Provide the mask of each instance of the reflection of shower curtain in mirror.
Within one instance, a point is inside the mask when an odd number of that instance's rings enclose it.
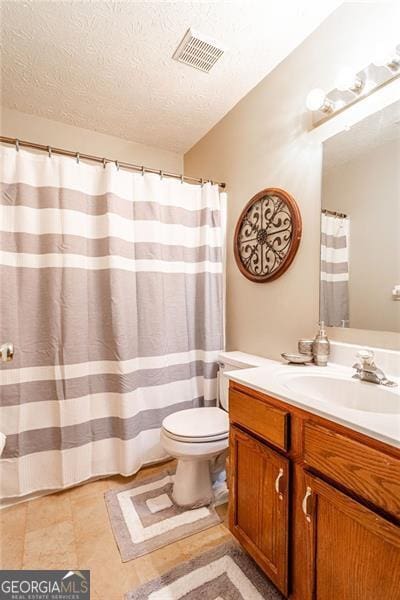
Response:
[[[0,276],[0,341],[14,342],[15,360],[0,366],[0,430],[8,436],[0,462],[0,494],[4,497],[20,496],[40,490],[66,487],[91,478],[112,473],[131,474],[145,464],[166,458],[158,436],[163,418],[176,410],[215,404],[217,357],[223,346],[223,290],[224,196],[215,184],[193,185],[154,174],[131,173],[110,163],[104,168],[62,157],[1,148],[2,162],[0,216]]]
[[[321,218],[321,270],[320,293],[320,320],[325,322],[326,326],[349,327],[349,218],[343,218],[322,213]]]

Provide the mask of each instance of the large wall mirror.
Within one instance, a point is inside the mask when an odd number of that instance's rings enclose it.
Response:
[[[330,326],[394,332],[400,332],[400,101],[368,117],[346,130],[325,141],[323,145],[323,164],[321,232],[320,319]]]

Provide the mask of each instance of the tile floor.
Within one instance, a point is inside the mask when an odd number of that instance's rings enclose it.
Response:
[[[132,477],[114,476],[23,503],[0,511],[0,568],[8,569],[91,569],[91,600],[122,600],[125,592],[164,573],[176,565],[228,540],[231,536],[227,527],[227,504],[217,509],[224,522],[207,530],[126,563],[122,563],[111,529],[103,495],[106,490],[123,486],[136,479],[141,479],[165,468],[165,464],[144,468]]]

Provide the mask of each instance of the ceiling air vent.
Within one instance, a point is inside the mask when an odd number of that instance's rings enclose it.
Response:
[[[178,61],[205,72],[209,72],[214,65],[224,52],[224,49],[219,42],[211,38],[198,33],[189,28],[174,54],[173,58]]]

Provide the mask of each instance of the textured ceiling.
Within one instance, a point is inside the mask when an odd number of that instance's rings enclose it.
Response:
[[[10,108],[166,149],[181,152],[186,151],[197,141],[253,87],[316,28],[327,15],[340,4],[340,0],[272,0],[147,2],[129,1],[24,1],[3,1],[1,5],[2,77],[2,104]],[[228,49],[208,75],[172,60],[171,56],[189,26],[222,42]]]
[[[341,132],[326,141],[323,146],[324,152],[324,168],[325,172],[340,165],[351,161],[376,147],[394,140],[400,140],[400,100],[371,115],[353,126],[350,130]]]

